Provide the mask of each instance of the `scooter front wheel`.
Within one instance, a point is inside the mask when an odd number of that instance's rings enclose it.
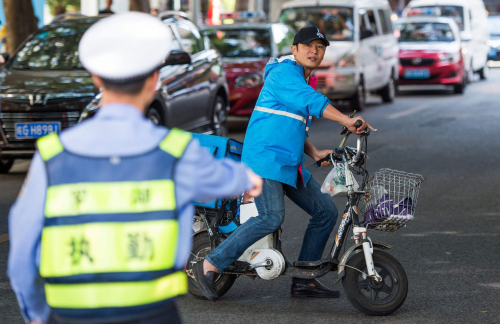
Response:
[[[204,259],[206,255],[211,254],[210,239],[208,232],[202,232],[195,235],[193,241],[192,251],[189,257],[188,261],[186,265],[186,271],[188,275],[188,290],[190,294],[199,299],[207,299],[200,290],[197,285],[196,280],[192,276],[192,271],[193,261],[200,261]],[[231,288],[235,281],[237,276],[233,275],[224,274],[219,276],[216,281],[216,285],[217,293],[219,297],[223,296]]]
[[[388,253],[378,250],[374,250],[373,257],[375,268],[382,280],[379,284],[372,278],[366,276],[367,270],[364,253],[357,253],[348,261],[345,270],[345,275],[342,280],[343,287],[348,299],[355,308],[365,314],[375,316],[382,316],[391,314],[399,309],[403,304],[406,298],[408,291],[408,282],[406,274],[403,268],[397,260]],[[352,268],[363,270],[363,273]]]

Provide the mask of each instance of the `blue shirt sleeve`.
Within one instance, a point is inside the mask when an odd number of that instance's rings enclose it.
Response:
[[[192,224],[194,213],[193,201],[210,201],[218,198],[239,196],[245,191],[251,189],[253,186],[248,177],[247,173],[247,169],[244,164],[237,163],[228,159],[218,160],[214,159],[207,150],[201,147],[198,140],[194,139],[188,146],[184,154],[178,162],[174,179],[176,187],[176,199],[179,212],[179,239],[176,257],[176,269],[182,269],[191,250],[193,229],[192,231]]]
[[[44,224],[44,215],[45,195],[47,187],[47,177],[45,167],[41,158],[37,152],[33,159],[28,175],[18,198],[10,211],[9,218],[9,229],[10,247],[8,263],[8,274],[12,288],[16,295],[24,320],[47,322],[50,310],[46,302],[44,289],[42,280],[39,274],[38,265],[41,234]]]
[[[303,111],[307,115],[322,118],[324,110],[330,102],[328,98],[322,94],[317,92],[309,85],[306,82],[300,68],[298,68],[288,63],[280,63],[278,66],[271,70],[266,79],[264,87],[268,87],[268,90],[272,92],[275,98],[283,105],[287,107],[292,111],[298,109]]]

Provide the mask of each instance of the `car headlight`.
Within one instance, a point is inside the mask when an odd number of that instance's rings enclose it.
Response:
[[[445,54],[441,54],[440,57],[439,62],[444,62],[455,63],[460,61],[460,53],[443,53]]]
[[[97,111],[100,107],[101,92],[83,109],[78,122],[81,122],[93,116]]]
[[[351,50],[343,56],[337,64],[337,67],[343,68],[344,67],[355,67],[356,65],[357,57],[357,53],[355,50]]]
[[[236,78],[234,88],[240,87],[254,87],[262,84],[264,81],[263,75],[260,73],[253,73],[246,75],[240,76]]]

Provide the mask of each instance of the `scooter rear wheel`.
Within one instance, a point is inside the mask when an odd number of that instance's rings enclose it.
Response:
[[[376,283],[373,279],[358,271],[349,267],[355,268],[367,273],[366,263],[364,253],[357,253],[348,261],[342,283],[348,299],[354,307],[364,314],[375,316],[382,316],[391,314],[399,309],[405,301],[408,291],[408,282],[406,274],[403,268],[397,260],[388,253],[378,250],[374,250],[373,257],[375,268],[377,272],[382,278],[382,282]]]
[[[211,254],[210,239],[208,232],[202,232],[194,235],[192,250],[186,265],[186,269],[188,273],[192,273],[192,261],[198,261],[204,259],[206,255]],[[223,296],[231,288],[235,281],[237,276],[235,275],[229,275],[220,275],[216,281],[217,293],[219,297]],[[195,279],[188,275],[188,290],[190,294],[199,299],[207,299],[199,289],[197,283]]]

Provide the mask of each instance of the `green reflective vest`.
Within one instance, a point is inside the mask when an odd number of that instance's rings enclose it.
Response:
[[[175,265],[178,236],[178,227],[173,173],[177,162],[192,138],[190,134],[177,130],[171,130],[156,150],[139,156],[127,157],[94,158],[77,155],[65,150],[56,134],[51,134],[38,140],[37,144],[41,157],[45,161],[48,177],[45,208],[45,223],[41,239],[40,274],[45,282],[46,300],[55,313],[63,317],[91,318],[126,316],[150,311],[162,307],[173,298],[187,292],[187,281],[183,269],[176,269]]]

